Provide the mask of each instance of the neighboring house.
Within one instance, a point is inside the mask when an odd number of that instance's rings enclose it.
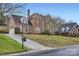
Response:
[[[72,36],[77,35],[79,34],[79,27],[77,23],[65,23],[67,24],[63,24],[62,27],[61,26],[59,33],[60,31],[60,34]]]

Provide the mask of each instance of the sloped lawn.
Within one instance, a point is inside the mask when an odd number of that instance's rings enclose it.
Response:
[[[51,35],[36,35],[30,34],[26,34],[26,37],[41,44],[49,47],[61,47],[71,45],[78,45],[79,43],[79,37],[67,37],[63,36]]]
[[[29,49],[30,48],[26,48],[22,49],[21,45],[7,36],[3,34],[0,34],[0,55],[3,54],[13,53],[17,52],[28,51]]]

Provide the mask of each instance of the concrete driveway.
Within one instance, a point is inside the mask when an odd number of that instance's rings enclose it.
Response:
[[[24,46],[27,47],[32,48],[30,49],[37,50],[48,49],[50,47],[46,47],[40,44],[29,39],[26,39],[25,43],[24,41]],[[14,34],[4,34],[10,37],[14,40],[21,44],[22,44],[22,37],[20,35]]]

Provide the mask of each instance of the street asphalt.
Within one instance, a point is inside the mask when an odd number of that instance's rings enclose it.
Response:
[[[14,54],[10,54],[11,57],[11,55],[14,56],[79,56],[79,45],[75,45],[71,46],[68,46],[60,48],[62,47],[58,48],[53,49],[55,48],[43,50],[37,51],[32,51],[21,53]]]
[[[39,54],[36,56],[79,56],[79,45],[73,45],[75,46],[71,46],[63,48],[58,50],[45,53]]]

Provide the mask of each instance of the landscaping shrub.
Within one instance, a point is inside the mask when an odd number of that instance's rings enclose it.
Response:
[[[50,31],[47,30],[41,33],[42,34],[47,35],[51,35]]]
[[[61,34],[57,31],[56,30],[55,35],[59,35]]]
[[[4,26],[0,26],[0,33],[8,33],[9,31],[8,27]]]
[[[0,31],[0,33],[8,33],[8,31]]]
[[[19,27],[16,27],[15,29],[15,33],[18,34],[22,33],[21,32]]]

